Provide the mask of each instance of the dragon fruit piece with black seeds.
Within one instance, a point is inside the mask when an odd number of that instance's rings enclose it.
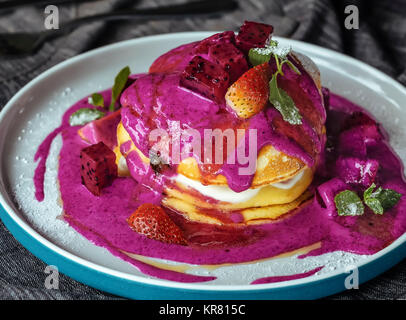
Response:
[[[186,88],[196,92],[208,98],[217,102],[221,101],[224,97],[229,83],[229,76],[220,66],[205,59],[200,56],[195,56],[189,63],[183,72],[180,81],[180,85]]]
[[[218,44],[214,45],[209,48],[208,56],[209,60],[218,64],[229,74],[230,78],[230,83],[234,82],[244,73],[248,70],[248,64],[244,54],[231,43]]]
[[[236,41],[237,47],[241,50],[246,54],[248,54],[248,52],[251,48],[264,47],[269,41],[271,37],[273,30],[273,26],[265,24],[254,22],[249,21],[245,21],[243,25],[241,26],[238,34],[236,37]]]
[[[230,31],[226,31],[221,33],[217,33],[199,42],[195,48],[195,53],[198,54],[207,54],[211,46],[219,44],[223,44],[227,43],[231,44],[235,44],[235,36],[234,32]]]
[[[116,157],[113,151],[106,146],[102,141],[97,144],[95,144],[81,150],[80,156],[81,170],[81,176],[82,182],[90,192],[97,196],[101,195],[101,190],[105,187],[109,186],[117,176],[117,172]]]

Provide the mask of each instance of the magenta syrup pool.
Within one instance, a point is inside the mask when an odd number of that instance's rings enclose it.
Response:
[[[245,22],[236,36],[233,32],[224,32],[174,49],[157,58],[147,73],[131,75],[129,68],[122,69],[115,79],[111,89],[86,96],[67,110],[60,125],[41,143],[35,156],[38,163],[34,178],[36,200],[44,200],[44,179],[47,158],[52,141],[59,134],[62,138],[57,178],[64,221],[87,239],[133,265],[146,275],[179,282],[206,282],[216,279],[211,275],[193,275],[184,270],[165,267],[141,257],[159,258],[193,265],[210,266],[255,262],[291,253],[301,252],[301,258],[339,251],[368,255],[376,253],[404,234],[406,228],[405,195],[406,188],[402,163],[390,146],[388,134],[366,110],[321,86],[319,70],[309,58],[272,40],[272,26],[253,22]],[[179,162],[173,161],[174,155],[169,151],[165,160],[150,139],[150,133],[158,129],[168,133],[158,143],[162,150],[171,150],[173,138],[191,129],[202,134],[205,129],[236,130],[255,130],[256,171],[245,174],[238,173],[248,165],[237,160],[231,164],[225,161],[236,154],[243,141],[250,147],[247,135],[237,138],[214,140],[209,153],[218,149],[221,141],[223,162],[217,163],[204,161],[208,146],[198,149],[191,139],[179,139],[179,147],[187,156]],[[252,284],[275,282],[310,276],[322,269],[318,267],[307,272],[286,276],[257,278]]]

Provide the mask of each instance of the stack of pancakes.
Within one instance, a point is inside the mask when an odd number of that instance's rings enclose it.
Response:
[[[232,191],[228,186],[226,178],[220,174],[214,177],[202,175],[197,162],[192,156],[181,161],[177,168],[177,174],[172,179],[173,183],[166,184],[164,191],[164,196],[162,204],[184,215],[191,220],[208,223],[258,223],[276,219],[282,215],[296,208],[311,196],[311,192],[306,192],[312,181],[314,172],[300,160],[284,154],[271,146],[267,145],[261,149],[258,155],[256,172],[250,189],[240,193]],[[130,175],[126,165],[125,158],[130,152],[134,152],[146,167],[150,166],[150,159],[135,146],[124,126],[120,123],[117,129],[117,137],[118,145],[115,149],[119,171],[119,175],[124,176]],[[131,140],[131,146],[124,156],[120,151],[120,147]],[[236,212],[242,218],[232,218]],[[221,201],[222,195],[224,199],[229,201]]]
[[[314,157],[314,165],[310,167],[300,160],[275,149],[272,145],[265,145],[258,153],[257,158],[256,171],[249,189],[242,192],[235,192],[229,188],[226,177],[222,174],[212,175],[202,174],[202,170],[195,158],[191,157],[184,159],[176,168],[176,172],[164,187],[162,205],[171,209],[185,216],[189,220],[213,224],[244,224],[261,223],[273,221],[288,213],[292,212],[313,195],[309,190],[317,165],[321,160],[321,151],[317,152]],[[150,165],[149,155],[142,152],[136,145],[121,121],[117,128],[117,141],[118,145],[115,149],[120,176],[130,175],[126,161],[130,153],[138,158],[138,163],[147,170]],[[313,81],[319,96],[311,98],[318,100],[323,106],[323,98],[319,71],[315,64],[306,56],[292,52],[292,56]],[[321,130],[316,134],[325,136],[324,119],[319,120]],[[124,104],[122,108],[132,108],[133,106]],[[153,65],[155,74],[160,68]],[[301,102],[296,100],[295,104],[300,106]],[[132,86],[136,89],[137,80]]]

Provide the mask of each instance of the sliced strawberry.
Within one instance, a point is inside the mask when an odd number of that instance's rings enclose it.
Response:
[[[135,231],[151,239],[172,244],[186,245],[186,241],[182,234],[182,232],[178,226],[173,222],[163,209],[162,207],[149,203],[145,203],[140,206],[127,220],[131,228]]]
[[[230,86],[226,94],[226,101],[228,106],[234,110],[239,117],[244,118],[249,118],[261,111],[265,107],[268,102],[269,96],[269,82],[271,77],[271,73],[268,62],[247,70],[232,86]]]

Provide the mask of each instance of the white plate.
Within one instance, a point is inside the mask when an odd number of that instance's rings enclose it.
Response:
[[[283,293],[285,288],[303,287],[312,288],[313,292],[305,296],[291,292],[287,297],[313,297],[325,295],[344,289],[343,277],[349,266],[364,267],[374,265],[374,271],[366,269],[364,276],[360,274],[361,281],[365,281],[402,259],[406,255],[402,245],[406,240],[406,234],[380,252],[372,256],[359,256],[347,253],[337,252],[299,260],[296,256],[255,263],[220,268],[215,270],[197,269],[193,274],[217,276],[217,280],[209,282],[190,284],[172,282],[148,277],[129,264],[111,255],[107,250],[93,245],[60,220],[56,219],[62,209],[57,205],[58,193],[56,188],[57,158],[61,142],[60,136],[54,141],[47,163],[47,172],[45,178],[45,200],[39,204],[34,198],[33,174],[36,167],[33,156],[40,142],[55,128],[59,126],[62,114],[75,102],[93,92],[110,87],[117,72],[125,65],[129,65],[133,73],[144,72],[159,55],[179,45],[204,38],[213,33],[206,32],[190,32],[147,37],[118,43],[85,53],[57,65],[36,78],[17,93],[0,114],[0,151],[1,155],[0,201],[6,212],[2,218],[18,239],[44,260],[50,260],[21,238],[21,232],[59,257],[62,271],[82,281],[111,292],[132,297],[146,297],[140,293],[136,294],[102,285],[95,281],[83,279],[61,262],[66,260],[101,274],[132,282],[136,285],[141,283],[154,286],[150,288],[186,289],[200,293],[199,297],[209,297],[212,292],[225,293],[225,297],[248,297],[258,291],[267,293],[263,297],[285,297]],[[406,139],[406,132],[400,125],[406,118],[406,110],[402,105],[406,98],[406,89],[384,74],[361,62],[338,53],[306,43],[275,37],[279,42],[311,57],[320,68],[323,85],[369,110],[383,125],[390,135],[392,146],[405,163],[406,149],[403,144]],[[278,283],[258,285],[248,285],[252,281],[261,277],[302,273],[323,265],[323,269],[311,277]],[[337,286],[320,287],[321,283],[333,279]],[[395,255],[388,256],[396,249],[403,250]],[[386,260],[384,264],[378,262],[384,255]]]

